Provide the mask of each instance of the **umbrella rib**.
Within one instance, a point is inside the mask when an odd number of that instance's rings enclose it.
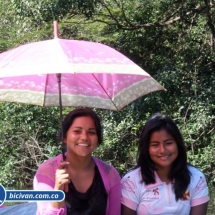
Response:
[[[117,111],[119,111],[117,107],[110,96],[108,94],[100,82],[92,72],[93,77],[96,79],[100,86],[104,91],[110,100],[111,100]]]

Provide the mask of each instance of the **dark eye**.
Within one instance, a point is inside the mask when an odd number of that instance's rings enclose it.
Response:
[[[80,133],[82,131],[78,130],[73,130],[74,133]]]
[[[97,133],[94,131],[88,131],[90,132],[88,133],[93,135]]]
[[[157,147],[158,145],[159,144],[154,143],[149,145],[152,147]]]

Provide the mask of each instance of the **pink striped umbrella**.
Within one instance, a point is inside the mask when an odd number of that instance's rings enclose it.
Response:
[[[114,110],[118,111],[133,101],[142,96],[152,92],[165,89],[160,84],[141,68],[132,61],[122,54],[114,49],[101,43],[77,40],[72,40],[58,39],[58,33],[57,22],[55,22],[55,39],[26,44],[0,54],[0,101],[6,101],[19,102],[45,106],[55,106],[59,105],[58,99],[59,95],[57,78],[56,74],[61,74],[61,84],[62,106],[86,106]]]
[[[100,43],[87,41],[59,39],[58,34],[57,21],[54,26],[55,37],[54,39],[26,44],[0,54],[0,101],[18,102],[46,106],[60,106],[61,117],[62,119],[62,106],[80,106],[91,107],[114,110],[118,111],[133,101],[142,96],[155,91],[165,90],[161,85],[146,72],[136,64],[118,51],[110,47]]]

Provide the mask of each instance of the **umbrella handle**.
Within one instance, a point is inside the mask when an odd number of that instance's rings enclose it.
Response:
[[[66,192],[70,191],[69,190],[68,184],[65,184],[64,187],[64,191]]]

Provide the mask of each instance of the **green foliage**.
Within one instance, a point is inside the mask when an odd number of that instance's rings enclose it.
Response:
[[[52,20],[58,20],[60,37],[65,38],[91,40],[101,42],[111,46],[122,52],[143,68],[165,87],[168,91],[152,93],[137,100],[118,113],[102,110],[96,110],[102,118],[104,129],[104,143],[93,153],[98,157],[114,165],[122,175],[135,165],[137,145],[140,130],[148,117],[155,112],[161,112],[170,116],[176,121],[184,137],[188,152],[189,161],[201,169],[206,174],[209,184],[213,186],[215,173],[213,158],[215,131],[215,56],[214,52],[215,40],[214,26],[213,22],[215,13],[213,5],[207,5],[207,1],[193,0],[192,2],[175,0],[156,1],[146,0],[105,0],[98,0],[92,1],[84,0],[54,1],[48,0],[44,1],[22,0],[5,1],[0,0],[2,6],[0,10],[0,52],[23,43],[45,39],[52,38]],[[19,156],[24,150],[21,146],[34,138],[34,144],[38,143],[42,152],[39,158],[38,163],[59,151],[59,146],[56,142],[55,137],[57,130],[58,111],[54,108],[42,108],[19,105],[1,104],[0,120],[1,126],[0,146],[3,151],[0,160],[1,165],[2,181],[7,178],[8,186],[12,186],[16,181],[21,181],[17,170],[24,161]],[[35,161],[27,165],[35,170],[37,165]],[[4,159],[9,153],[11,158]],[[65,108],[64,115],[69,110]],[[27,175],[32,178],[32,172]]]
[[[193,154],[192,151],[189,151],[188,154],[188,158],[189,162],[204,172],[210,187],[215,185],[215,170],[214,172],[215,167],[215,163],[214,159],[211,159],[215,157],[214,150],[214,141],[215,136],[213,135],[212,144],[207,146],[203,148],[197,148]]]
[[[103,160],[104,160],[113,165],[118,169],[122,176],[126,171],[134,166],[136,162],[137,140],[137,134],[139,127],[142,123],[140,121],[139,125],[134,123],[132,116],[131,109],[128,107],[120,112],[102,111],[96,110],[102,116],[103,128],[104,137],[104,141],[103,145],[99,146],[94,154],[96,156]]]
[[[92,14],[94,11],[94,5],[95,7],[97,1],[95,0],[87,1],[89,0],[13,0],[11,4],[14,10],[16,17],[21,20],[26,20],[31,21],[31,23],[36,25],[37,26],[38,26],[46,22],[48,22],[61,19],[68,13],[73,13],[77,14],[77,12],[79,12],[83,13],[88,17],[92,16]]]
[[[32,186],[32,177],[39,165],[41,163],[46,159],[59,153],[60,151],[60,145],[57,141],[56,135],[60,125],[59,120],[59,112],[58,108],[45,108],[29,105],[6,103],[0,103],[0,147],[1,151],[0,164],[0,170],[1,174],[0,183],[7,187],[15,187]],[[20,172],[25,173],[20,175]]]

